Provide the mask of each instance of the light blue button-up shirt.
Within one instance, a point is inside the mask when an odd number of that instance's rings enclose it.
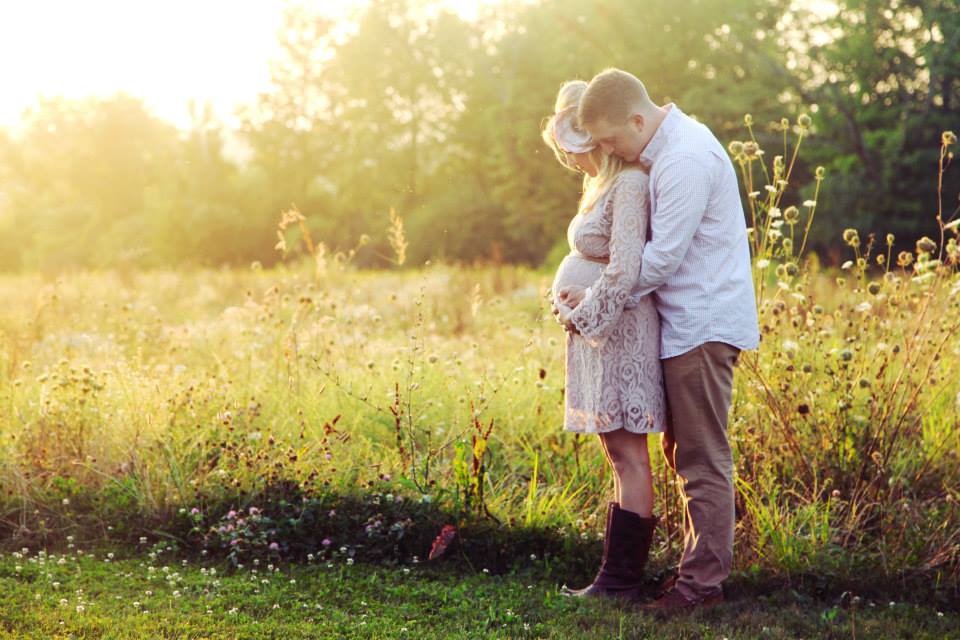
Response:
[[[746,223],[734,167],[725,149],[707,127],[686,115],[674,103],[668,103],[668,112],[640,157],[640,161],[650,167],[651,234],[644,248],[639,277],[623,308],[633,308],[640,297],[652,293],[661,321],[660,359],[680,355],[708,341],[722,341],[743,350],[759,348],[759,328]],[[589,286],[585,296],[593,295]]]

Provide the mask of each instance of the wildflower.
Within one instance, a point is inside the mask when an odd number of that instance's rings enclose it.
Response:
[[[853,264],[853,262],[849,260],[844,262],[841,266],[841,270],[846,270],[851,268]]]
[[[765,189],[768,193],[775,194],[777,193],[777,189],[773,186],[769,185],[765,185]],[[779,214],[779,209],[776,210],[777,214],[778,216]]]
[[[910,265],[913,261],[913,256],[911,252],[905,251],[901,251],[898,255],[897,265],[901,267],[906,267]]]
[[[916,250],[918,254],[931,253],[936,250],[936,242],[925,236],[916,242]]]
[[[825,168],[822,166],[818,166],[815,171],[815,175],[817,179],[823,179],[825,175]]]
[[[321,543],[324,546],[330,546],[332,543],[330,539],[328,538],[324,538]]]
[[[756,197],[761,193],[758,191],[752,191],[747,194],[750,199],[756,199]]]
[[[762,269],[766,268],[769,264],[769,260],[765,259],[759,259],[761,260],[757,260],[756,265],[758,269]]]
[[[843,236],[842,236],[845,243],[852,247],[858,247],[860,243],[859,236],[857,230],[850,228],[844,229]]]
[[[744,118],[744,122],[747,127],[748,127],[752,126],[753,120],[752,115],[748,113],[749,114],[745,114]]]
[[[957,143],[957,137],[953,131],[945,131],[942,135],[942,145],[947,146]]]
[[[808,200],[804,201],[803,206],[810,208],[815,207],[817,203],[816,200]]]
[[[795,206],[791,205],[784,210],[783,213],[784,220],[791,225],[796,224],[799,220],[799,209]]]
[[[886,234],[886,239],[887,245],[891,246],[894,244],[895,238],[894,234],[890,233]]]
[[[780,218],[782,214],[781,211],[778,207],[771,207],[768,211],[768,215],[772,218]],[[768,187],[768,190],[775,192],[776,190]]]
[[[728,146],[728,151],[734,156],[740,156],[744,151],[744,146],[743,142],[737,141],[732,141]]]
[[[744,142],[744,153],[748,159],[755,159],[759,157],[760,153],[760,149],[757,143],[752,141]]]
[[[798,118],[798,126],[804,129],[808,128],[812,122],[811,118],[806,114],[801,114]]]

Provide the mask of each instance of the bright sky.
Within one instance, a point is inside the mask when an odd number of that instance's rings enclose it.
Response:
[[[0,4],[0,56],[3,72],[0,76],[0,127],[15,126],[26,108],[35,104],[39,95],[78,98],[94,95],[107,96],[121,90],[144,99],[150,110],[180,127],[186,127],[190,121],[187,100],[210,101],[216,116],[228,126],[234,125],[234,107],[241,102],[252,102],[258,93],[269,88],[268,60],[279,52],[276,36],[287,0],[163,0],[3,0]],[[301,3],[331,15],[341,15],[364,0],[305,0]],[[490,0],[445,0],[446,4],[468,19],[476,15],[477,5]]]

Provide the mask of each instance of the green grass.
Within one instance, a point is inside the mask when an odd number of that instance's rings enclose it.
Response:
[[[301,565],[281,564],[270,570],[265,562],[234,571],[224,562],[204,562],[122,547],[101,547],[79,554],[77,549],[41,556],[34,549],[21,559],[6,551],[0,558],[0,638],[412,638],[420,640],[458,638],[737,638],[952,638],[960,624],[956,611],[939,611],[928,603],[874,601],[864,598],[855,611],[839,605],[837,597],[816,598],[797,590],[767,588],[740,577],[727,583],[729,599],[718,608],[662,622],[629,606],[602,601],[576,601],[557,595],[557,581],[544,578],[536,563],[514,575],[466,574],[420,563],[395,568],[340,561]]]

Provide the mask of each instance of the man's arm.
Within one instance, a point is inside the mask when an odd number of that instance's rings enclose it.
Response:
[[[657,168],[655,189],[656,197],[651,223],[652,236],[644,248],[640,273],[632,299],[636,300],[660,287],[678,269],[705,214],[711,186],[712,170],[705,160],[691,153],[673,155],[663,160],[663,166]]]

